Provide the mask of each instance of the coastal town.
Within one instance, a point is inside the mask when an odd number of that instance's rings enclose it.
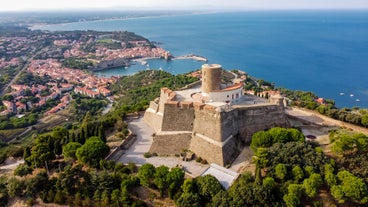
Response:
[[[0,59],[1,77],[3,82],[0,86],[6,96],[11,97],[6,100],[2,100],[1,115],[10,115],[19,114],[44,105],[49,100],[56,100],[60,102],[57,105],[47,111],[46,115],[54,113],[66,107],[71,99],[70,92],[87,96],[93,98],[105,97],[112,101],[113,99],[111,92],[108,88],[110,84],[115,83],[118,78],[113,76],[109,78],[95,76],[91,71],[119,67],[128,66],[131,59],[142,58],[160,58],[169,59],[172,55],[163,49],[154,45],[144,38],[133,33],[125,32],[115,32],[111,33],[97,32],[66,32],[54,33],[35,31],[27,31],[25,32],[20,32],[18,36],[5,36],[0,38],[0,53],[3,57]],[[41,77],[47,77],[51,80],[44,85],[38,84],[11,84],[6,88],[6,82],[15,79],[14,68],[24,66],[24,69],[18,73],[29,73]],[[6,69],[13,70],[12,73],[6,74]],[[37,51],[42,51],[42,53],[37,53]]]

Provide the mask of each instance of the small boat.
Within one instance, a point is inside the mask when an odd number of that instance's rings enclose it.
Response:
[[[356,99],[356,102],[359,102],[360,100],[361,99]]]
[[[339,93],[340,96],[343,96],[345,94],[343,93]]]
[[[355,94],[350,94],[350,97],[353,97],[354,95]]]

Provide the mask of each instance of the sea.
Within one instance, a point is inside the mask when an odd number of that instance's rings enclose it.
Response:
[[[143,36],[152,41],[159,42],[161,47],[169,51],[175,56],[190,54],[196,54],[206,57],[209,63],[219,63],[226,69],[240,69],[257,78],[272,82],[277,86],[295,90],[312,91],[320,97],[335,100],[338,107],[353,107],[368,108],[368,10],[295,10],[293,11],[262,11],[222,12],[173,16],[160,16],[147,18],[121,19],[79,22],[54,25],[45,25],[33,27],[33,29],[41,29],[53,31],[70,30],[130,31]],[[147,60],[147,65],[136,63],[127,68],[118,68],[97,72],[98,76],[125,75],[133,74],[140,70],[159,69],[179,74],[199,69],[203,63],[192,60],[179,60],[167,61],[159,59]]]

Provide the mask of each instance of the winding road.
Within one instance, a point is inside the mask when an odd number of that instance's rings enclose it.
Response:
[[[26,63],[13,78],[4,88],[0,93],[0,97],[6,94],[6,92],[11,85],[15,83],[15,82],[19,77],[22,72],[27,69],[30,62],[31,60],[32,62],[33,58],[40,54],[44,52],[47,47],[44,48],[40,50],[35,54],[33,56],[26,60]]]

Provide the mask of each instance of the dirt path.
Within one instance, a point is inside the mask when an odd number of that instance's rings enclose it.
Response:
[[[340,121],[331,118],[326,116],[322,115],[315,111],[293,107],[294,108],[288,107],[285,111],[287,115],[293,116],[298,118],[318,125],[327,126],[336,126],[347,129],[350,129],[356,132],[367,134],[368,134],[368,129],[363,127],[355,126],[355,125]]]
[[[7,173],[13,174],[14,169],[20,164],[23,164],[24,162],[24,160],[23,159],[17,160],[13,158],[9,158],[5,161],[4,165],[1,165],[0,168],[0,174],[9,174]]]

